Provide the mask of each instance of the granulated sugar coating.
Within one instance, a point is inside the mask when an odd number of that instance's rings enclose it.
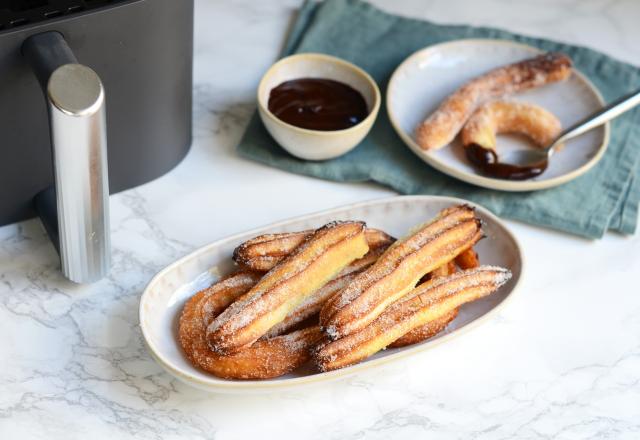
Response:
[[[387,347],[401,347],[422,342],[443,331],[457,317],[459,306],[491,294],[511,278],[511,271],[495,266],[479,266],[478,254],[472,247],[484,235],[475,209],[467,205],[456,205],[442,210],[434,220],[422,224],[401,240],[396,241],[382,231],[367,233],[363,222],[332,222],[310,235],[308,231],[265,235],[249,240],[238,247],[283,244],[267,249],[251,249],[252,258],[280,258],[280,262],[269,271],[247,270],[246,266],[195,294],[185,305],[179,324],[179,341],[188,359],[194,366],[220,377],[234,379],[264,379],[286,374],[312,358],[319,371],[327,371],[352,365]],[[287,246],[303,237],[296,248],[290,251]],[[335,264],[338,257],[345,261]]]
[[[281,321],[305,298],[324,285],[355,259],[361,258],[368,250],[364,231],[366,226],[361,222],[332,222],[319,229],[305,240],[300,246],[271,270],[246,294],[229,307],[210,324],[207,330],[207,338],[212,348],[222,354],[234,353],[250,345],[269,331],[271,327]]]
[[[531,89],[553,82],[564,80],[571,74],[572,63],[569,57],[563,54],[549,53],[495,69],[468,82],[443,101],[435,112],[417,127],[416,132],[417,141],[421,148],[427,150],[440,148],[450,143],[459,132],[474,111],[481,105],[490,100],[502,97],[506,95]]]
[[[449,322],[446,317],[455,311],[462,304],[482,298],[494,292],[511,278],[511,272],[500,267],[484,266],[428,281],[412,291],[404,298],[388,307],[374,320],[366,326],[323,346],[315,352],[314,357],[317,367],[322,371],[328,371],[357,363],[383,349],[396,340],[414,329],[432,322],[438,323],[441,329]],[[327,332],[331,331],[335,333],[335,329],[327,329]]]
[[[332,340],[359,330],[374,320],[386,307],[406,294],[427,273],[446,263],[471,246],[482,237],[480,223],[471,207],[463,205],[443,210],[435,220],[427,224],[412,235],[399,241],[387,250],[372,267],[357,277],[353,282],[326,304],[321,313],[321,324]]]

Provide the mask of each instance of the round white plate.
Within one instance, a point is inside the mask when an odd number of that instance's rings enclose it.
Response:
[[[491,315],[511,297],[522,276],[522,253],[516,240],[499,219],[483,208],[477,207],[478,214],[485,223],[483,227],[487,237],[479,242],[476,247],[482,264],[498,265],[510,269],[513,274],[512,279],[495,293],[483,299],[463,306],[458,316],[443,333],[427,341],[408,347],[385,350],[360,364],[340,370],[317,374],[309,367],[303,368],[291,374],[275,379],[262,381],[238,381],[221,379],[193,367],[185,357],[177,341],[177,325],[180,313],[186,300],[198,291],[210,285],[222,275],[229,273],[234,269],[231,255],[234,248],[242,242],[257,235],[272,232],[297,231],[318,227],[333,220],[357,219],[366,221],[369,226],[382,229],[397,237],[405,235],[412,227],[433,217],[442,209],[451,205],[470,202],[454,198],[430,196],[403,196],[360,203],[287,220],[229,237],[210,244],[177,261],[161,271],[151,280],[141,296],[139,314],[142,333],[150,352],[160,365],[177,378],[188,384],[211,392],[228,393],[252,393],[315,383],[339,378],[420,352],[460,334]]]
[[[483,187],[507,191],[526,191],[550,188],[567,182],[583,174],[596,164],[605,152],[609,137],[609,124],[593,130],[571,141],[551,159],[548,169],[540,176],[526,181],[511,181],[482,176],[468,163],[458,138],[451,144],[438,150],[426,152],[419,147],[415,140],[415,128],[435,110],[445,97],[449,95],[466,82],[494,68],[529,58],[542,52],[537,48],[504,40],[472,39],[444,43],[428,47],[409,56],[394,72],[389,83],[386,102],[390,119],[396,131],[414,153],[437,170],[463,181]],[[510,96],[509,99],[534,103],[546,108],[558,117],[564,128],[569,126],[602,107],[605,101],[593,84],[584,75],[575,70],[568,80]],[[513,136],[498,136],[498,153],[516,149],[530,148],[526,140]]]

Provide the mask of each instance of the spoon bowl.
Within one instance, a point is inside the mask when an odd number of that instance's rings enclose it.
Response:
[[[573,125],[561,133],[550,145],[545,148],[539,149],[528,149],[513,151],[501,158],[501,163],[509,166],[521,168],[538,167],[546,169],[549,160],[558,146],[573,138],[577,137],[592,129],[598,127],[632,109],[640,103],[640,90],[635,91],[616,100],[610,104],[595,112]]]
[[[501,163],[524,168],[528,168],[541,165],[548,161],[550,155],[543,150],[537,149],[524,149],[520,150],[512,151],[502,157],[499,163]]]

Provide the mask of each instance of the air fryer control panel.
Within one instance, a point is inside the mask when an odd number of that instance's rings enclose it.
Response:
[[[0,0],[0,30],[14,28],[66,16],[93,9],[113,5],[117,3],[125,3],[132,0]]]

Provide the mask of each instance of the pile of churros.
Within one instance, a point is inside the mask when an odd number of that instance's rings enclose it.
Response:
[[[332,222],[315,230],[258,236],[238,246],[232,255],[239,269],[209,287],[197,293],[186,302],[179,321],[179,341],[189,361],[196,367],[220,377],[230,379],[267,379],[284,375],[311,361],[319,372],[334,370],[358,363],[387,347],[401,347],[421,342],[441,332],[457,315],[459,306],[491,294],[510,279],[511,273],[507,269],[491,266],[481,266],[473,246],[483,237],[482,224],[472,207],[460,205],[445,209],[434,219],[418,227],[407,237],[397,240],[380,230],[367,228],[365,223],[357,221]]]

